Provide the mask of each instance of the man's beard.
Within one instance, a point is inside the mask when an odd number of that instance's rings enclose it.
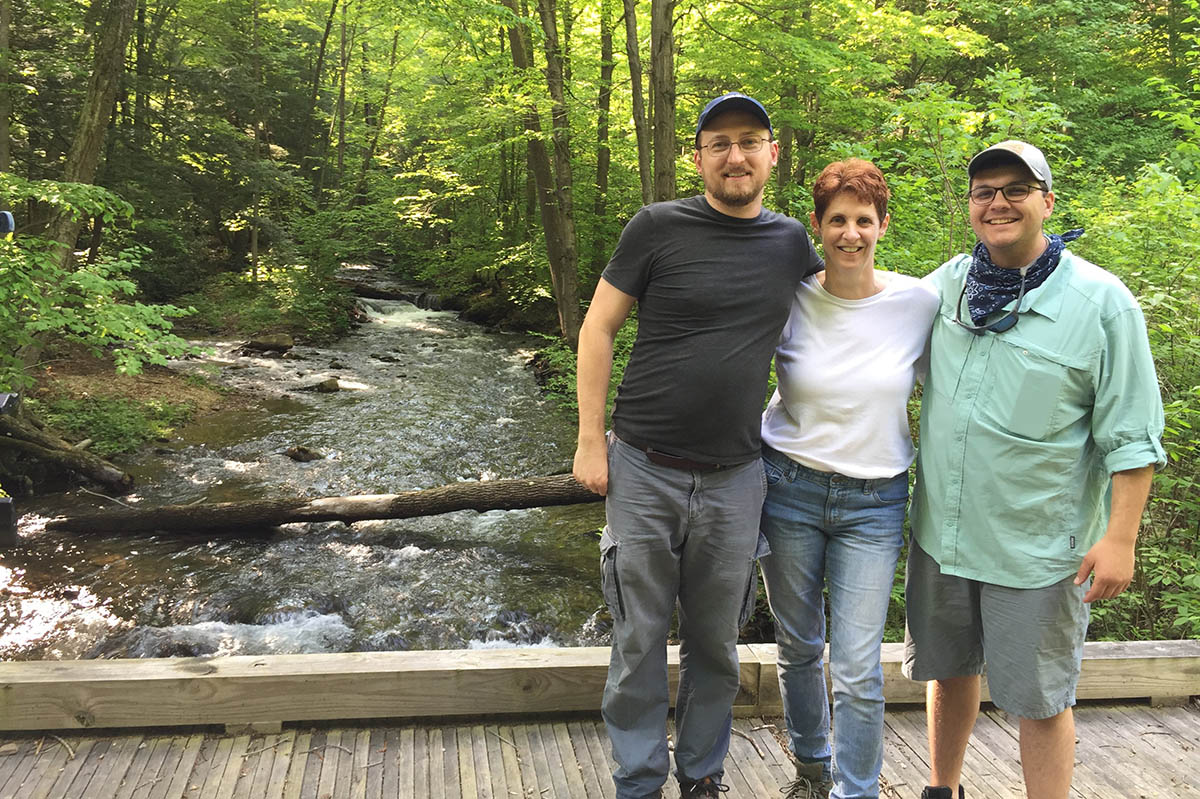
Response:
[[[722,179],[717,181],[715,186],[709,187],[709,191],[716,200],[730,207],[742,207],[750,204],[756,200],[760,194],[764,184],[756,181],[741,187],[730,190],[726,186],[726,182]]]

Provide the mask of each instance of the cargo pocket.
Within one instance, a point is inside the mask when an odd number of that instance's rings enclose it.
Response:
[[[624,611],[616,562],[618,551],[618,544],[611,536],[606,525],[603,531],[600,542],[600,553],[602,591],[604,600],[614,621],[624,621]]]
[[[770,553],[769,541],[760,530],[755,552],[750,564],[750,571],[738,623],[739,628],[745,626],[749,621],[755,609],[757,600],[759,572],[758,563],[760,558]]]

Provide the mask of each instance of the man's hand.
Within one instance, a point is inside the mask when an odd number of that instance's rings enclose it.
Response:
[[[579,444],[575,454],[573,468],[573,474],[577,481],[593,492],[602,496],[606,496],[608,480],[607,445],[603,438],[598,444],[592,442]]]
[[[1094,576],[1093,583],[1083,599],[1084,603],[1116,597],[1128,587],[1133,577],[1137,536],[1142,514],[1151,486],[1153,466],[1148,466],[1116,472],[1112,475],[1111,513],[1105,534],[1086,554],[1075,578],[1075,585],[1082,585],[1090,573]]]
[[[1093,575],[1093,582],[1083,599],[1084,602],[1114,598],[1126,590],[1133,577],[1135,557],[1135,548],[1132,542],[1121,542],[1106,536],[1099,541],[1087,552],[1077,573],[1075,580],[1075,585],[1082,585],[1087,579],[1089,575]]]

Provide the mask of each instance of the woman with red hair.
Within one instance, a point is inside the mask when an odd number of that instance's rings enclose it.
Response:
[[[914,457],[906,403],[924,367],[931,324],[940,302],[937,293],[919,279],[876,268],[875,247],[888,230],[890,192],[881,171],[867,160],[851,159],[826,166],[813,187],[812,231],[821,239],[826,270],[801,282],[775,355],[779,386],[762,417],[763,455],[768,486],[761,525],[772,552],[760,561],[776,625],[779,678],[797,777],[784,790],[788,799],[879,797],[884,706],[880,649],[897,560],[903,543],[903,524],[908,498],[908,469]],[[829,636],[836,752],[832,747],[824,667],[826,631],[825,588],[829,597]]]

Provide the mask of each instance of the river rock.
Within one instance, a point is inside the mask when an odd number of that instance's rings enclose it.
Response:
[[[284,453],[286,456],[298,462],[308,462],[326,458],[323,453],[302,445],[299,445],[288,448]]]
[[[260,353],[279,352],[286,352],[296,345],[291,336],[286,334],[269,334],[253,338],[241,345],[241,352],[256,352]]]
[[[312,389],[320,393],[334,393],[340,391],[341,388],[337,378],[331,378],[314,385]]]

